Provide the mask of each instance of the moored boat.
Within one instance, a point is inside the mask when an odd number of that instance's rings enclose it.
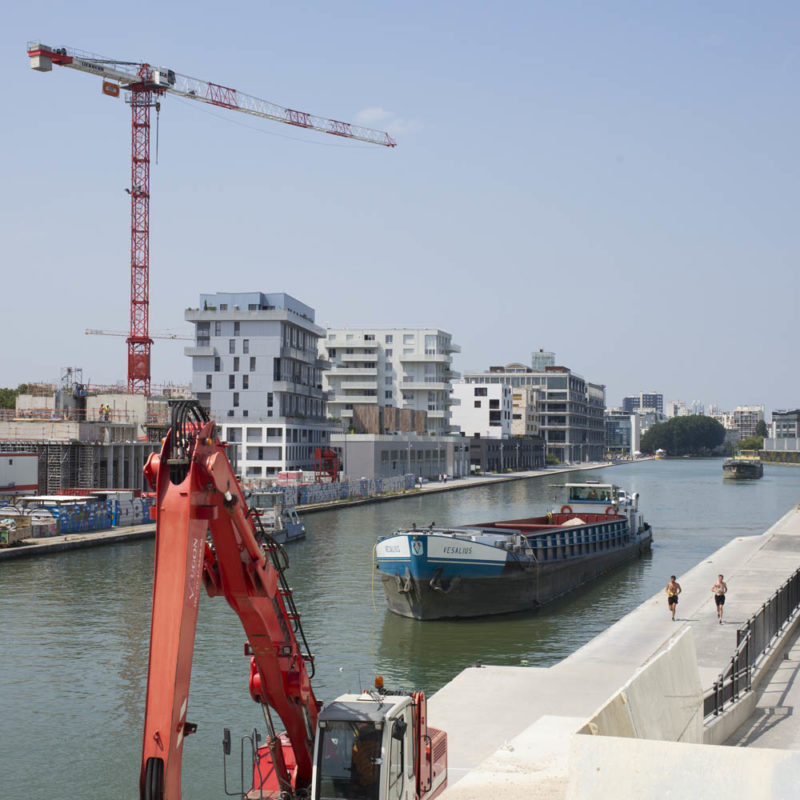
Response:
[[[248,500],[250,506],[254,508],[260,519],[261,524],[267,533],[279,544],[285,544],[289,542],[305,538],[306,530],[294,506],[287,503],[285,491],[279,487],[268,491],[252,491]]]
[[[535,608],[648,551],[652,543],[652,531],[638,510],[638,494],[629,494],[614,484],[586,483],[565,484],[563,503],[544,516],[466,525],[403,529],[380,539],[376,547],[377,566],[390,610],[397,614],[422,620],[481,616],[514,612]]]
[[[723,478],[730,479],[744,480],[749,479],[757,479],[763,477],[763,465],[757,452],[749,450],[742,450],[734,457],[727,459],[723,462]]]

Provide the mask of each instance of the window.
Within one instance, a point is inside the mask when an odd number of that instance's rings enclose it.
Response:
[[[474,407],[477,408],[481,408],[482,406],[482,401],[478,400],[475,400],[474,403]]]
[[[250,358],[250,370],[251,372],[255,371],[256,367],[256,357],[252,356]]]
[[[479,396],[483,396],[483,397],[487,396],[487,387],[483,386],[485,387],[476,386],[474,390],[474,394],[476,397]]]
[[[403,344],[414,344],[415,340],[415,338],[414,334],[404,334],[403,337]]]
[[[385,399],[392,399],[393,394],[391,390],[387,390],[386,392],[385,390]]]
[[[228,304],[221,303],[219,306],[220,311],[227,311],[228,309]]]
[[[212,375],[206,375],[206,389],[212,389]]]
[[[249,339],[243,339],[242,346],[242,351],[245,355],[249,353]]]
[[[242,429],[235,427],[231,427],[227,429],[226,436],[227,442],[232,443],[238,443],[242,441]]]
[[[272,408],[273,404],[273,394],[274,393],[271,392],[267,393],[267,406]]]
[[[391,376],[386,376],[385,379],[385,385],[391,386],[393,382],[393,380]]]
[[[385,344],[389,344],[393,342],[393,335],[391,334],[386,334],[384,338]]]
[[[235,323],[234,321],[234,336],[239,336],[240,334],[240,322],[236,321]]]
[[[222,323],[219,321],[215,321],[214,326],[214,335],[217,336],[221,336],[222,334]]]
[[[246,374],[242,376],[242,389],[249,389],[249,375]]]
[[[233,360],[233,370],[235,371],[239,371],[239,358],[237,355]]]
[[[235,387],[235,375],[231,374],[230,376],[229,374],[229,389],[234,389]]]
[[[239,393],[234,391],[233,396],[233,406],[238,408],[239,404]]]
[[[235,353],[235,339],[230,339],[229,342],[229,353],[231,354]]]
[[[220,372],[221,370],[221,358],[219,357],[215,357],[214,360],[214,371],[216,372]]]
[[[499,409],[500,407],[500,403],[499,399],[490,399],[489,402],[490,406],[489,404],[490,409]]]

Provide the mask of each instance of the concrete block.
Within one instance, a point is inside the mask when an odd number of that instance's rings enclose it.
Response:
[[[646,664],[592,716],[581,732],[595,735],[693,742],[702,742],[703,732],[702,705],[703,699],[695,647],[691,629],[687,628],[662,652]]]
[[[765,749],[717,747],[706,745],[576,735],[572,739],[568,759],[569,779],[566,792],[568,800],[602,797],[649,799],[709,797],[746,798],[750,800],[790,800],[796,797],[800,779],[800,752]]]

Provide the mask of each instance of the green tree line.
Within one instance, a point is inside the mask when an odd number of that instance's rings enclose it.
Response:
[[[723,425],[710,417],[698,415],[671,418],[666,422],[654,425],[642,436],[640,448],[643,453],[653,453],[659,449],[665,450],[669,456],[696,455],[709,454],[724,443],[726,433]]]

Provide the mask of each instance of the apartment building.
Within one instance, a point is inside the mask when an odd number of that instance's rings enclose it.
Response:
[[[622,410],[627,413],[631,413],[638,410],[653,410],[663,415],[664,407],[663,394],[654,392],[642,392],[637,395],[631,395],[623,398],[622,406]]]
[[[496,439],[507,438],[511,435],[513,406],[511,387],[505,384],[478,384],[461,382],[453,385],[452,396],[459,402],[452,408],[451,417],[453,426],[459,428],[462,434],[468,437],[479,437]]]
[[[460,375],[452,369],[452,355],[461,351],[452,341],[451,334],[436,328],[353,329],[339,328],[328,330],[320,345],[320,354],[330,364],[322,374],[323,388],[327,392],[328,416],[340,419],[345,424],[352,422],[354,405],[395,406],[399,408],[426,411],[428,433],[438,435],[448,434],[451,427],[451,382]]]
[[[514,389],[536,389],[538,400],[536,416],[539,434],[544,438],[547,453],[555,456],[562,462],[577,463],[585,461],[602,459],[605,451],[605,432],[603,414],[605,407],[605,385],[591,383],[564,366],[547,366],[540,372],[515,362],[504,367],[496,366],[483,373],[465,373],[464,382],[474,384],[505,384]]]
[[[324,329],[316,325],[314,310],[288,294],[253,292],[231,293],[219,292],[214,294],[201,294],[199,308],[187,309],[184,317],[195,326],[195,343],[184,351],[192,360],[192,389],[196,397],[221,427],[222,437],[231,444],[241,477],[254,479],[275,477],[282,470],[313,470],[315,448],[327,446],[329,436],[321,374],[327,363],[318,355],[318,340],[326,335]]]

